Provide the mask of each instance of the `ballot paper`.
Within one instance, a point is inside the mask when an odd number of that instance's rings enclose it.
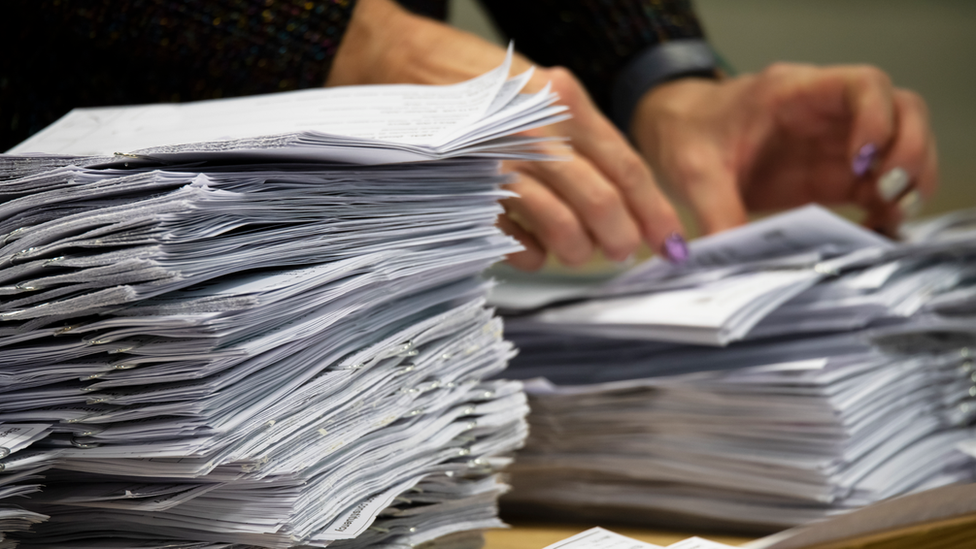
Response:
[[[519,321],[534,326],[537,330],[631,339],[645,339],[707,345],[723,345],[747,338],[759,322],[849,263],[890,253],[892,242],[836,217],[818,206],[812,206],[771,217],[737,230],[706,237],[691,243],[691,261],[680,266],[655,258],[603,283],[574,286],[563,282],[550,291],[523,279],[498,288],[492,297],[506,312],[527,315]],[[532,290],[522,288],[527,282]]]
[[[508,78],[512,52],[501,67],[469,82],[444,87],[384,86],[323,90],[186,104],[78,109],[0,158],[0,444],[10,456],[0,456],[0,547],[171,548],[462,546],[478,541],[481,529],[500,526],[495,501],[508,487],[496,476],[527,437],[527,401],[520,382],[497,379],[514,352],[485,298],[491,284],[479,276],[485,268],[520,247],[494,226],[505,192],[498,159],[538,158],[537,141],[511,135],[565,116],[550,90],[520,95],[530,73]]]
[[[16,155],[39,152],[59,156],[111,156],[119,152],[134,158],[161,159],[169,162],[221,158],[276,159],[349,162],[371,164],[427,160],[456,156],[512,157],[529,154],[523,145],[532,139],[504,137],[565,118],[566,107],[554,105],[557,97],[548,87],[532,95],[519,95],[532,71],[508,80],[513,50],[510,45],[505,61],[498,68],[466,82],[445,86],[399,85],[322,88],[247,97],[186,103],[75,109],[56,122],[7,152]]]
[[[976,461],[971,450],[976,439],[976,394],[973,356],[976,352],[976,302],[972,299],[976,277],[976,234],[970,213],[957,213],[914,226],[909,241],[895,243],[870,234],[815,207],[807,207],[691,244],[705,254],[684,267],[652,261],[540,309],[535,302],[507,321],[506,332],[521,350],[506,375],[525,380],[532,407],[530,437],[512,471],[513,491],[505,497],[510,513],[634,522],[674,528],[706,528],[762,534],[838,515],[903,494],[976,480]]]
[[[599,527],[594,527],[569,538],[548,546],[544,549],[664,549],[663,547],[624,536]],[[667,549],[726,549],[732,547],[727,545],[696,537],[692,537],[667,546]]]

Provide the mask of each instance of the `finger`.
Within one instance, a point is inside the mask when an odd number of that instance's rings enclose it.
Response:
[[[921,204],[921,194],[927,196],[933,192],[937,183],[934,162],[934,145],[929,126],[927,109],[923,100],[915,93],[905,90],[897,90],[894,94],[896,118],[896,135],[878,170],[880,174],[875,183],[875,195],[869,206],[887,232],[893,234],[905,215],[914,215],[916,207]]]
[[[570,266],[578,266],[589,260],[594,252],[594,243],[573,210],[558,196],[545,186],[528,174],[519,173],[517,180],[506,187],[520,196],[514,198],[504,199],[503,206],[516,217],[524,230],[531,234],[546,251],[554,254],[559,261]]]
[[[856,177],[863,177],[871,173],[878,157],[889,145],[895,133],[895,108],[892,85],[889,77],[878,68],[866,66],[857,67],[839,67],[827,70],[838,71],[845,84],[845,98],[853,118],[853,122],[849,146],[849,155],[852,171]]]
[[[682,189],[703,231],[707,234],[714,233],[741,225],[748,221],[747,211],[739,190],[735,174],[726,164],[721,154],[711,146],[690,144],[677,151],[672,151],[670,159],[665,161],[665,169],[676,186]]]
[[[574,118],[557,126],[557,130],[569,137],[575,151],[589,162],[621,195],[623,204],[636,224],[639,235],[654,249],[662,251],[666,239],[675,234],[682,234],[684,231],[677,213],[660,189],[649,168],[620,131],[600,112],[581,86],[569,72],[555,67],[546,73],[552,79],[554,88],[560,93],[561,102],[569,106]]]
[[[620,192],[589,162],[575,153],[566,161],[528,162],[520,168],[535,180],[543,184],[562,200],[570,208],[586,230],[610,259],[621,261],[636,251],[640,244],[640,233],[636,222],[626,205]]]
[[[928,133],[926,158],[919,173],[918,182],[918,188],[922,194],[923,198],[928,198],[932,196],[938,187],[939,181],[938,156],[936,142],[934,135],[930,129]]]
[[[528,271],[536,271],[544,265],[546,258],[546,252],[535,238],[504,213],[497,218],[497,224],[502,231],[519,241],[525,249],[505,256],[506,261],[518,269]]]

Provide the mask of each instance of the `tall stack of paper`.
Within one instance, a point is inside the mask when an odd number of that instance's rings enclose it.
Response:
[[[496,158],[533,155],[532,142],[504,136],[561,116],[550,93],[519,96],[527,75],[506,82],[507,64],[469,83],[441,88],[403,86],[313,91],[197,104],[75,111],[15,151],[44,150],[58,155],[2,157],[0,191],[0,422],[37,425],[53,432],[37,444],[56,452],[53,467],[44,474],[43,489],[21,505],[51,519],[15,536],[24,547],[247,547],[414,545],[440,539],[460,547],[478,539],[478,529],[499,525],[494,502],[505,487],[494,475],[526,436],[526,401],[519,382],[486,381],[504,368],[513,348],[501,338],[501,323],[483,304],[488,285],[477,276],[486,266],[518,248],[494,227],[501,192]],[[99,155],[136,150],[122,157]]]
[[[531,437],[513,472],[512,509],[565,513],[670,525],[766,531],[801,524],[899,494],[976,479],[976,462],[958,445],[972,439],[976,404],[972,355],[976,350],[976,239],[971,216],[959,215],[914,229],[915,241],[896,246],[812,206],[693,244],[691,264],[681,268],[654,261],[584,293],[585,299],[567,304],[572,292],[554,292],[564,302],[512,319],[506,332],[522,350],[506,376],[529,379]],[[498,299],[511,310],[523,293],[503,287]]]

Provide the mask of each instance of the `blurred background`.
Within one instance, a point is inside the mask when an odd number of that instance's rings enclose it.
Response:
[[[926,205],[923,215],[976,206],[976,1],[970,0],[697,0],[695,4],[710,41],[726,60],[740,73],[757,71],[774,61],[806,62],[819,64],[866,63],[878,66],[890,74],[896,85],[917,90],[929,105],[940,156],[941,184],[939,191]],[[500,43],[506,42],[475,0],[452,0],[450,20],[454,25]]]

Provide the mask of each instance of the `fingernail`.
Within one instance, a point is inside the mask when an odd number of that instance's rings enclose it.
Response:
[[[900,167],[895,167],[884,174],[877,180],[877,191],[882,200],[886,202],[890,202],[900,195],[908,186],[910,181],[908,173]]]
[[[905,218],[912,218],[918,215],[922,209],[923,203],[921,196],[918,190],[912,190],[899,200],[898,206]]]
[[[664,240],[664,251],[667,259],[671,262],[677,265],[681,265],[687,261],[690,255],[686,241],[679,233],[673,232]]]
[[[861,147],[852,162],[852,171],[856,177],[862,177],[870,171],[874,164],[875,158],[877,154],[877,147],[872,143],[868,143]]]

